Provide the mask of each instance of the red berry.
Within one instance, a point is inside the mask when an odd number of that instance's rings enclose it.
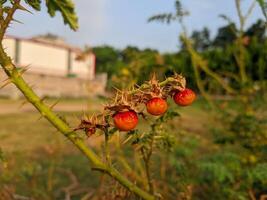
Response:
[[[129,131],[134,129],[138,123],[138,117],[136,113],[137,112],[131,111],[126,111],[122,112],[117,112],[113,117],[114,123],[116,128],[117,128],[122,131]]]
[[[156,97],[151,99],[147,102],[146,106],[147,112],[151,114],[151,115],[155,115],[156,116],[164,114],[167,110],[168,106],[166,100],[163,99],[158,97]]]
[[[173,100],[174,98],[175,103],[181,106],[186,106],[192,104],[196,97],[195,93],[190,89],[186,88],[186,89],[180,92],[178,92],[174,95]]]

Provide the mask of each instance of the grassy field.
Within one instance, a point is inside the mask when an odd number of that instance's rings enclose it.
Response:
[[[104,193],[110,190],[98,182],[101,180],[99,172],[92,172],[86,159],[75,149],[73,145],[69,142],[60,134],[44,119],[39,119],[40,115],[29,105],[23,110],[18,108],[22,101],[0,99],[0,107],[5,107],[5,112],[0,113],[0,146],[3,152],[5,160],[0,163],[0,186],[1,188],[0,199],[6,200],[13,199],[8,196],[12,193],[25,197],[34,197],[37,199],[66,199],[68,195],[72,195],[72,199],[78,199],[90,197],[96,197],[101,189]],[[206,132],[208,123],[212,120],[207,111],[203,112],[205,105],[201,101],[197,101],[192,107],[180,108],[181,117],[172,122],[173,126],[185,131],[200,135]],[[72,127],[76,127],[79,123],[79,119],[84,112],[93,113],[100,109],[103,101],[97,99],[88,101],[79,99],[81,100],[61,100],[55,108],[62,117],[63,115]],[[101,145],[102,137],[98,135],[85,139],[89,145],[97,150],[101,150]],[[146,121],[142,121],[139,127],[141,129],[145,127]],[[55,100],[47,100],[50,105]],[[203,142],[209,142],[204,137]],[[112,181],[109,178],[105,181]]]

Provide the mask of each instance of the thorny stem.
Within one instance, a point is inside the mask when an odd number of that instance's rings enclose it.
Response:
[[[145,186],[146,184],[143,178],[136,172],[135,172],[125,158],[123,154],[123,151],[121,149],[120,140],[120,136],[119,131],[117,135],[116,133],[117,138],[115,139],[117,139],[115,147],[116,147],[116,153],[118,161],[124,168],[128,174],[129,174],[135,178],[133,179],[135,179]],[[137,164],[136,160],[134,163]]]
[[[235,0],[235,3],[239,19],[240,23],[240,29],[242,33],[243,31],[245,21],[243,16],[242,13],[241,9],[240,0]]]
[[[134,94],[140,91],[141,90],[142,90],[150,88],[150,85],[146,84],[142,84],[139,88],[131,90],[129,93],[130,94]],[[176,80],[172,77],[169,77],[167,78],[163,81],[159,83],[159,87],[160,85],[161,87],[166,85],[171,82],[175,81]]]
[[[183,41],[184,41],[187,48],[191,56],[193,61],[195,61],[195,65],[196,65],[202,69],[205,73],[215,79],[229,94],[233,94],[237,92],[227,83],[226,83],[220,75],[213,71],[208,67],[208,63],[196,52],[192,46],[192,45],[189,39],[185,36],[183,36]]]
[[[77,136],[75,132],[70,128],[68,124],[64,121],[45,104],[25,81],[22,77],[20,72],[16,68],[11,59],[5,52],[2,45],[2,39],[16,9],[18,9],[18,2],[20,2],[16,0],[9,12],[3,26],[1,26],[0,35],[0,42],[1,40],[0,49],[0,65],[3,67],[4,71],[9,78],[12,83],[21,91],[27,100],[29,102],[39,111],[41,115],[49,121],[53,126],[73,143],[91,162],[95,169],[97,169],[109,175],[130,191],[141,198],[147,200],[155,200],[155,197],[140,188],[130,181],[114,168],[108,165],[101,161],[100,157],[90,148],[89,148],[81,138]]]
[[[151,157],[153,150],[154,139],[154,135],[153,134],[151,140],[149,144],[149,148],[147,150],[143,147],[140,149],[141,151],[142,156],[144,161],[145,167],[145,169],[147,180],[149,191],[152,194],[154,194],[154,187],[152,179],[150,172],[150,165]],[[154,134],[154,128],[152,128],[153,132]]]
[[[240,78],[242,86],[248,81],[248,78],[246,73],[245,58],[245,51],[244,46],[242,40],[243,40],[244,32],[244,28],[246,21],[251,14],[256,4],[256,1],[253,1],[246,14],[244,15],[242,14],[241,7],[241,1],[239,0],[235,0],[236,9],[237,11],[240,25],[240,29],[238,33],[237,43],[238,51],[236,56],[235,54],[235,58],[239,69]]]
[[[119,182],[125,187],[129,190],[134,193],[138,196],[144,199],[151,200],[155,199],[154,197],[132,183],[126,178],[119,173],[116,169],[103,163],[99,157],[99,156],[94,153],[92,149],[88,148],[87,146],[81,138],[77,137],[76,133],[58,116],[45,104],[41,100],[35,93],[27,84],[21,76],[11,61],[11,59],[7,56],[3,50],[2,46],[1,44],[0,51],[0,63],[6,73],[19,90],[23,93],[26,98],[41,114],[44,117],[59,131],[71,141],[83,154],[90,160],[94,167],[108,174]]]
[[[104,146],[104,151],[107,165],[109,165],[110,167],[111,163],[110,151],[109,146],[109,136],[107,128],[104,132],[105,141]]]
[[[13,16],[15,12],[19,7],[20,0],[15,0],[12,7],[11,8],[7,14],[6,18],[4,20],[3,14],[3,10],[1,10],[1,21],[2,21],[1,23],[0,36],[0,40],[1,42],[7,29],[10,23],[13,19]],[[2,7],[1,9],[3,9]]]
[[[244,106],[245,110],[245,112],[250,112],[254,109],[249,105],[249,94],[250,96],[247,86],[248,88],[247,82],[248,84],[249,80],[246,70],[246,59],[245,61],[246,55],[246,50],[244,44],[243,45],[244,28],[247,18],[249,17],[252,12],[256,2],[253,2],[245,15],[242,14],[241,9],[241,1],[239,0],[235,0],[236,4],[236,8],[238,15],[240,24],[240,28],[236,42],[237,49],[234,55],[235,61],[236,59],[237,66],[239,69],[239,83],[241,87],[241,93],[239,97]]]
[[[205,91],[203,82],[201,79],[199,70],[201,69],[207,74],[213,78],[229,93],[235,93],[234,89],[224,82],[223,78],[218,74],[210,70],[207,63],[206,62],[193,48],[191,43],[189,39],[188,39],[186,27],[184,23],[183,22],[183,18],[180,18],[179,21],[180,26],[182,27],[182,31],[181,38],[184,42],[188,52],[189,52],[192,61],[194,74],[196,81],[197,86],[200,92],[204,98],[208,103],[213,110],[216,108],[216,107],[212,100],[210,95]]]

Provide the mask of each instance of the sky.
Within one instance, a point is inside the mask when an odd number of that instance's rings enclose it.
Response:
[[[161,52],[174,52],[178,50],[179,46],[178,34],[181,30],[179,24],[175,23],[168,25],[155,22],[148,23],[147,20],[150,16],[161,13],[174,12],[174,0],[74,0],[76,7],[76,11],[79,18],[79,30],[75,32],[69,29],[69,27],[64,25],[63,21],[59,13],[53,18],[50,18],[44,5],[42,5],[42,11],[38,12],[33,11],[33,15],[26,12],[20,12],[15,15],[15,19],[24,22],[21,24],[14,22],[8,31],[8,34],[15,36],[28,38],[37,35],[51,33],[61,36],[69,43],[76,46],[83,47],[86,45],[91,47],[101,45],[110,45],[120,49],[130,45],[136,46],[140,48],[151,48],[159,50]],[[196,30],[200,30],[205,26],[211,30],[212,37],[216,34],[217,28],[221,26],[226,25],[225,21],[218,17],[221,14],[225,14],[237,22],[238,20],[235,8],[234,0],[181,0],[184,8],[190,12],[190,16],[186,18],[185,22],[189,31]],[[264,18],[257,4],[252,15],[249,19],[247,25],[248,26],[260,18]],[[243,0],[243,9],[245,12],[253,0]]]

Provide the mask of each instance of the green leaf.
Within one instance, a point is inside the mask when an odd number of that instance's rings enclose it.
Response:
[[[56,13],[56,11],[59,11],[63,17],[64,23],[69,25],[71,29],[76,30],[78,29],[78,19],[75,12],[73,2],[70,0],[46,0],[46,5],[48,9],[48,13],[49,13],[51,17],[54,17]]]
[[[175,110],[170,110],[167,112],[162,116],[157,119],[157,122],[162,122],[160,123],[167,122],[169,120],[170,120],[176,117],[178,117],[181,115]]]
[[[172,13],[168,13],[166,14],[161,14],[153,16],[148,19],[148,22],[157,21],[164,23],[165,23],[169,24],[170,22],[175,20],[176,18]]]
[[[24,1],[28,4],[34,9],[38,11],[42,10],[41,9],[41,0],[26,0]]]
[[[1,6],[7,2],[7,0],[0,0],[0,4]]]

